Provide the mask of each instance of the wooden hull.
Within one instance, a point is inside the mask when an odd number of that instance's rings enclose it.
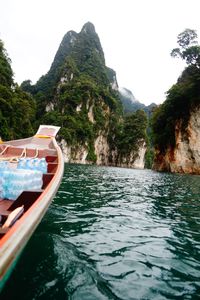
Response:
[[[35,199],[32,204],[9,230],[0,240],[0,291],[10,274],[20,254],[28,241],[44,215],[57,191],[61,182],[63,174],[64,168],[64,163],[63,156],[61,150],[58,146],[54,137],[49,139],[51,144],[50,152],[54,151],[55,155],[53,156],[57,156],[57,164],[56,169],[53,174],[49,175],[50,179],[46,183],[44,190],[40,191]],[[7,143],[19,147],[19,145],[27,145],[27,152],[34,152],[33,143],[33,139],[25,139]],[[43,150],[41,143],[40,142],[48,144],[49,140],[38,139],[34,137],[34,143],[40,147],[39,152],[40,158],[43,154],[48,153],[47,144]],[[36,194],[33,192],[34,196]],[[19,200],[17,198],[16,202]],[[46,176],[48,177],[48,173]]]

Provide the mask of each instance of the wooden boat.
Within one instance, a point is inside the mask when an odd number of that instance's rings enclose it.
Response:
[[[23,191],[15,201],[7,199],[0,199],[0,214],[1,218],[0,235],[0,290],[1,290],[9,276],[18,259],[20,254],[34,231],[44,215],[54,196],[59,187],[63,175],[64,167],[64,162],[62,152],[55,139],[55,137],[60,127],[41,125],[36,135],[27,139],[15,140],[7,142],[1,142],[0,147],[0,160],[17,161],[20,156],[45,158],[47,163],[47,173],[43,174],[43,182],[41,190],[29,190]],[[10,224],[5,226],[6,222]],[[11,222],[9,219],[10,215]]]

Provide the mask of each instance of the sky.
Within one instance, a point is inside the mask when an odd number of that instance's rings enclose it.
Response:
[[[24,80],[30,79],[34,83],[43,75],[47,74],[63,36],[70,30],[80,32],[84,24],[89,21],[93,23],[98,34],[104,51],[107,66],[115,70],[117,75],[118,86],[127,88],[132,91],[136,99],[147,105],[153,102],[159,104],[165,100],[167,91],[177,80],[186,65],[183,61],[170,57],[170,51],[176,47],[177,35],[187,28],[195,29],[200,37],[200,19],[199,15],[200,5],[200,0],[91,0],[1,0],[0,17],[0,37],[3,41],[8,54],[12,61],[12,66],[15,76],[15,82],[20,83]]]

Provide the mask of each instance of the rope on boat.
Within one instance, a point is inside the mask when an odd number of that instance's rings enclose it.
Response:
[[[26,152],[27,148],[26,150],[26,147],[25,147],[22,152],[20,156],[20,158],[26,158],[27,153]]]
[[[34,149],[36,150],[36,153],[34,157],[31,158],[37,158],[39,153],[39,152],[38,148]]]
[[[0,161],[9,161],[11,163],[16,163],[18,162],[20,158],[26,158],[27,156],[27,149],[28,148],[24,147],[22,152],[20,156],[8,157],[0,157]],[[39,151],[37,147],[35,150],[35,155],[33,157],[29,157],[33,159],[38,157],[39,153]],[[7,145],[0,154],[1,155],[3,155],[6,150],[11,146],[9,145]]]
[[[26,158],[26,148],[23,148],[22,152],[20,156],[8,157],[3,159],[9,161],[11,163],[15,163],[19,162],[19,159],[22,158]]]
[[[3,155],[6,150],[10,147],[10,145],[6,145],[6,146],[2,151],[0,154],[1,155]]]

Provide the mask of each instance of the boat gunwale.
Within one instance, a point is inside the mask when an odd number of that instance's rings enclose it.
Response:
[[[29,239],[41,220],[49,206],[53,197],[56,193],[59,187],[59,184],[61,181],[64,169],[64,163],[63,156],[61,150],[54,137],[48,139],[50,139],[52,141],[56,151],[57,151],[58,165],[57,169],[52,179],[39,197],[23,215],[9,230],[0,240],[0,281],[11,266],[15,259],[25,246]],[[31,138],[23,139],[24,141],[31,140]]]

